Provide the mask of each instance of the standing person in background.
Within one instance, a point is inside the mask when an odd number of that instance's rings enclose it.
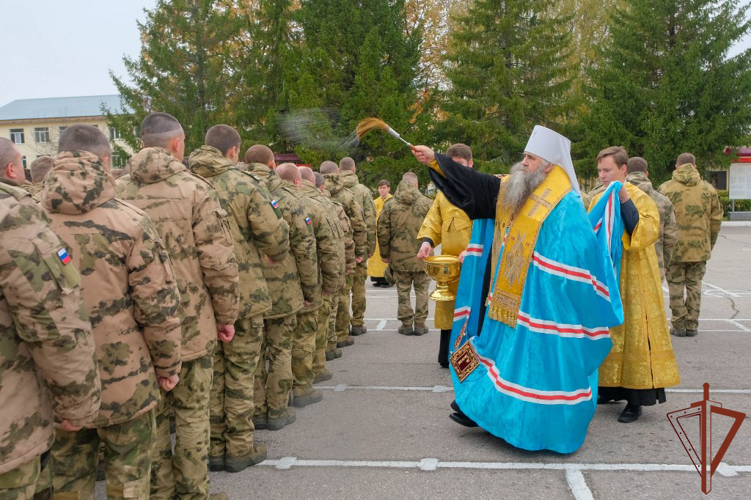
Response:
[[[681,337],[698,335],[698,322],[700,314],[702,280],[706,270],[706,263],[717,240],[722,221],[723,211],[715,189],[708,183],[702,180],[696,167],[694,154],[684,153],[677,158],[676,167],[671,180],[662,184],[659,189],[672,202],[678,224],[678,242],[666,274],[670,292],[671,324],[671,335]]]
[[[43,187],[43,181],[47,174],[52,168],[55,160],[50,156],[39,156],[30,164],[31,182],[32,183],[24,185],[24,189],[31,194],[36,197]]]
[[[425,323],[428,315],[428,295],[430,279],[417,258],[417,253],[421,247],[417,235],[430,208],[432,202],[418,191],[418,177],[412,172],[407,172],[403,176],[393,200],[384,207],[378,222],[378,236],[381,259],[391,267],[398,293],[398,308],[397,317],[402,323],[398,330],[399,334],[421,336],[429,332]],[[411,308],[410,295],[413,286],[416,294],[415,311]]]
[[[165,245],[173,265],[180,294],[179,314],[182,332],[182,368],[178,385],[168,393],[163,391],[157,410],[157,443],[153,451],[151,482],[151,498],[209,498],[209,482],[207,464],[210,437],[209,414],[210,393],[213,373],[213,359],[217,341],[230,342],[233,336],[239,301],[238,270],[226,212],[221,208],[215,191],[209,182],[188,170],[182,162],[185,136],[182,126],[174,117],[166,113],[151,113],[142,121],[140,129],[143,148],[129,160],[130,180],[118,184],[119,197],[148,213]],[[170,432],[170,415],[174,410],[176,425],[175,449],[173,454]]]
[[[440,244],[442,254],[458,256],[466,249],[469,242],[472,230],[472,223],[464,211],[451,204],[442,191],[439,191],[424,221],[417,238],[422,239],[422,244],[417,255],[417,259],[423,259],[428,256],[433,249]],[[444,368],[448,368],[449,341],[453,324],[454,308],[454,301],[436,303],[434,326],[441,330],[438,357],[438,363]],[[468,168],[473,168],[472,150],[464,144],[457,143],[453,145],[446,151],[446,155],[456,162]],[[458,285],[458,280],[449,285],[452,293],[456,293]]]
[[[655,247],[661,279],[665,276],[666,269],[670,262],[676,244],[678,240],[678,228],[672,203],[666,196],[654,189],[649,179],[648,164],[642,157],[633,157],[628,160],[626,181],[636,186],[648,195],[654,201],[657,206],[660,217],[660,232]]]
[[[231,234],[234,240],[234,251],[239,270],[240,296],[240,307],[233,340],[226,344],[218,343],[214,358],[214,371],[210,401],[211,439],[209,454],[209,470],[216,471],[239,472],[264,460],[267,455],[266,445],[254,442],[252,417],[254,412],[254,378],[261,351],[264,325],[263,315],[271,310],[272,302],[262,269],[270,261],[278,261],[286,256],[289,246],[289,227],[273,204],[270,194],[257,177],[236,168],[241,140],[237,131],[226,125],[216,125],[207,132],[204,145],[190,155],[189,161],[191,170],[207,179],[215,189],[222,207],[230,216],[228,220]]]
[[[155,408],[160,398],[159,387],[168,392],[178,384],[181,367],[181,329],[178,311],[180,297],[170,258],[156,229],[149,217],[139,209],[116,198],[114,180],[110,173],[111,150],[108,138],[94,126],[72,125],[60,135],[59,151],[52,171],[47,175],[40,202],[52,221],[51,226],[66,246],[67,253],[57,255],[61,262],[69,262],[80,270],[83,297],[91,319],[102,386],[102,404],[96,420],[76,433],[58,428],[52,451],[53,488],[56,495],[73,498],[93,498],[100,441],[105,443],[105,467],[107,492],[109,498],[148,498],[152,451],[156,436]]]
[[[376,243],[376,210],[370,189],[359,182],[356,172],[356,163],[351,157],[345,157],[339,162],[340,176],[344,187],[351,190],[355,196],[362,209],[363,220],[366,227],[367,250],[366,255],[357,265],[352,285],[352,312],[350,334],[355,337],[364,334],[368,331],[364,324],[364,319],[366,307],[365,282],[367,278],[368,261],[374,254]]]
[[[391,286],[387,282],[384,277],[384,273],[386,265],[380,258],[378,242],[377,240],[374,254],[374,258],[369,259],[367,270],[373,284],[373,286],[387,288]],[[391,186],[389,181],[384,179],[378,182],[379,197],[374,200],[374,204],[376,211],[376,234],[377,232],[377,221],[380,216],[381,212],[386,201],[393,198],[390,192]]]

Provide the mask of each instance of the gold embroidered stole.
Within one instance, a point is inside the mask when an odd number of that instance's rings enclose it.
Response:
[[[571,191],[571,184],[565,171],[559,166],[555,166],[542,183],[529,197],[515,217],[502,207],[502,191],[499,195],[496,212],[492,275],[495,279],[495,284],[489,298],[489,317],[515,328],[525,282],[531,260],[542,223],[564,196]],[[501,254],[500,269],[496,276],[496,271],[499,261],[499,254]]]

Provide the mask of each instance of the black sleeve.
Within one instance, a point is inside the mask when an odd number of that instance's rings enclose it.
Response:
[[[445,177],[430,169],[430,176],[437,188],[442,191],[450,202],[465,212],[470,219],[495,219],[496,203],[501,183],[500,179],[494,176],[478,172],[472,168],[468,168],[453,161],[450,157],[440,154],[436,154],[436,159]]]
[[[632,200],[629,199],[624,203],[621,204],[621,213],[625,228],[629,235],[631,235],[639,221],[639,213]]]
[[[431,247],[435,247],[435,245],[432,239],[428,237],[424,237],[423,239],[423,243],[429,243]]]

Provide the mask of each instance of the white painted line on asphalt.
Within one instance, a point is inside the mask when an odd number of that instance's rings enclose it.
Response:
[[[734,298],[738,298],[741,296],[740,295],[724,289],[718,286],[708,283],[705,281],[701,282],[706,286],[714,290],[725,294],[730,296]]]
[[[435,458],[424,458],[419,461],[381,460],[329,460],[299,459],[295,457],[284,457],[277,460],[269,458],[258,465],[263,466],[271,466],[281,470],[287,470],[293,467],[345,467],[400,468],[413,468],[428,471],[433,471],[439,469],[473,469],[496,470],[534,470],[595,471],[666,472],[696,472],[694,465],[672,464],[656,464],[602,463],[557,463],[523,462],[514,463],[506,462],[459,462],[441,461]],[[735,477],[740,472],[751,472],[751,465],[739,465],[733,466],[722,462],[716,471],[726,477]]]
[[[591,490],[587,487],[586,481],[580,469],[566,469],[566,479],[574,497],[577,500],[594,500]]]
[[[744,322],[751,322],[751,318],[736,318],[732,319],[726,318],[699,318],[700,322],[712,321],[719,322],[728,322],[733,323],[741,321]],[[382,321],[398,321],[395,317],[384,318],[380,317],[378,318],[365,318],[365,321],[381,322]],[[430,317],[426,319],[429,321],[434,321],[434,317]]]
[[[733,320],[730,321],[730,322],[742,330],[746,332],[751,332],[751,329],[743,325],[737,321]]]
[[[328,390],[332,390],[335,392],[343,392],[351,390],[378,391],[424,392],[444,393],[453,391],[453,387],[440,385],[432,386],[360,386],[343,384],[339,384],[335,386],[327,385],[329,386],[315,385],[315,389]],[[681,388],[666,388],[665,391],[669,393],[703,394],[703,389]],[[712,389],[711,393],[732,394],[751,394],[751,389]]]
[[[387,323],[387,320],[384,319],[380,321],[376,327],[375,330],[380,331],[384,329]]]

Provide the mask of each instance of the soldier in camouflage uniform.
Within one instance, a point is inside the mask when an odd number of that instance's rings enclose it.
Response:
[[[144,148],[130,159],[130,180],[118,185],[119,197],[145,211],[153,221],[171,258],[181,299],[178,311],[181,319],[182,341],[182,368],[178,385],[168,393],[163,392],[157,411],[157,444],[154,448],[151,481],[151,499],[187,498],[204,499],[210,496],[207,463],[210,437],[209,408],[214,352],[217,338],[225,342],[231,341],[238,312],[239,293],[237,264],[233,254],[234,247],[224,211],[219,204],[215,191],[206,180],[188,171],[181,161],[184,150],[184,132],[178,121],[167,113],[151,113],[141,123],[141,137]],[[174,456],[172,451],[169,420],[173,410],[177,424]]]
[[[293,390],[293,406],[302,407],[314,401],[322,399],[322,393],[312,388],[316,373],[312,370],[317,346],[321,346],[319,362],[324,362],[325,338],[327,328],[320,328],[322,322],[327,326],[330,309],[330,299],[342,285],[343,269],[343,235],[338,220],[334,218],[327,202],[311,182],[302,178],[303,170],[308,178],[313,178],[313,171],[306,167],[298,168],[292,164],[282,164],[275,170],[286,184],[295,186],[301,203],[308,214],[316,241],[319,286],[316,291],[315,302],[306,314],[312,315],[307,322],[309,329],[300,328],[306,321],[302,316],[298,316],[298,328],[293,339],[292,366],[294,379]],[[328,376],[322,375],[318,381]]]
[[[581,197],[587,211],[590,208],[591,202],[597,195],[605,191],[606,187],[599,181],[592,190],[587,193],[582,192]]]
[[[695,157],[689,153],[683,153],[678,157],[675,170],[671,180],[662,184],[659,189],[672,202],[678,224],[678,241],[666,274],[670,295],[669,303],[672,313],[672,322],[671,334],[681,337],[686,336],[696,336],[698,332],[698,320],[700,313],[702,280],[706,270],[706,262],[710,257],[718,236],[723,215],[723,210],[715,190],[707,181],[702,181],[695,165]]]
[[[180,348],[181,338],[180,319],[177,313],[179,294],[169,257],[151,220],[141,210],[117,199],[109,162],[111,153],[108,138],[94,126],[76,125],[67,128],[60,137],[59,152],[53,170],[47,175],[40,202],[52,221],[51,226],[65,244],[67,252],[64,258],[81,270],[83,297],[91,318],[102,385],[102,401],[100,410],[94,422],[77,433],[58,429],[52,451],[53,487],[57,495],[67,493],[72,497],[93,497],[99,446],[102,440],[106,445],[105,455],[108,498],[148,498],[152,448],[155,441],[155,416],[153,410],[159,400],[159,387],[169,391],[178,383],[181,366]]]
[[[218,343],[214,359],[214,372],[211,395],[211,441],[209,453],[209,468],[214,471],[223,470],[237,472],[266,459],[266,446],[253,442],[254,378],[261,351],[263,335],[263,315],[271,310],[272,302],[262,269],[272,261],[282,260],[287,254],[289,246],[289,227],[273,204],[270,195],[257,177],[236,168],[241,140],[237,131],[227,125],[216,125],[207,132],[205,145],[192,153],[189,160],[191,170],[207,179],[215,189],[223,209],[229,214],[229,224],[240,274],[240,309],[233,340],[226,344]]]
[[[654,189],[648,177],[648,164],[642,157],[632,157],[627,164],[627,174],[626,181],[638,187],[649,196],[657,206],[660,217],[660,233],[655,247],[661,278],[664,278],[667,267],[670,263],[674,248],[678,240],[678,228],[672,204],[668,198]]]
[[[43,188],[43,182],[46,175],[52,168],[54,160],[51,156],[38,156],[31,164],[29,168],[31,175],[31,183],[24,185],[24,189],[36,198],[38,194]]]
[[[363,220],[366,227],[367,249],[365,258],[357,263],[352,286],[352,300],[351,335],[356,336],[361,335],[367,332],[364,322],[366,307],[365,283],[367,278],[368,259],[374,255],[376,240],[376,212],[371,190],[359,182],[356,172],[356,163],[351,157],[345,157],[339,162],[340,177],[344,187],[350,190],[355,196],[362,209]]]
[[[352,227],[355,246],[355,257],[358,264],[367,258],[367,232],[363,217],[363,211],[354,194],[343,185],[337,164],[325,160],[320,167],[320,173],[324,176],[327,188],[331,194],[333,200],[339,202],[344,209]],[[352,286],[354,281],[354,273],[347,274],[345,285],[340,292],[336,309],[336,331],[338,348],[354,345],[354,340],[350,335],[350,303]]]
[[[0,330],[3,341],[0,351],[0,406],[4,409],[0,429],[0,499],[33,499],[38,480],[43,472],[48,476],[49,451],[54,439],[53,414],[64,429],[74,431],[93,421],[100,408],[100,379],[96,364],[95,343],[81,293],[80,276],[72,263],[59,256],[67,252],[56,235],[51,231],[47,218],[28,193],[5,183],[0,171],[0,225],[3,229],[0,241]],[[14,145],[6,139],[0,139],[0,160],[7,153],[16,153]]]
[[[290,226],[290,250],[281,261],[264,267],[264,273],[273,302],[272,310],[264,316],[265,327],[263,349],[269,366],[262,362],[257,367],[255,385],[255,409],[254,422],[271,430],[279,430],[295,421],[295,412],[288,407],[289,395],[293,385],[292,362],[292,338],[297,325],[297,313],[314,303],[318,280],[316,245],[312,229],[306,221],[308,216],[302,207],[295,191],[285,186],[273,170],[276,166],[273,153],[267,146],[255,145],[248,149],[244,157],[248,170],[261,179],[270,191],[284,218]]]
[[[20,187],[28,191],[28,183],[25,176],[23,165],[23,157],[20,151],[16,149],[14,143],[9,140],[4,138],[0,138],[0,178],[7,184],[14,187]]]
[[[428,295],[430,279],[417,258],[421,245],[418,234],[425,218],[433,202],[419,192],[417,176],[411,172],[406,172],[403,177],[393,198],[384,205],[378,221],[378,241],[382,260],[389,264],[396,282],[398,297],[398,308],[397,317],[402,323],[397,332],[404,335],[423,335],[429,332],[426,323],[428,312]],[[410,292],[414,285],[416,303],[414,313],[410,303]]]

